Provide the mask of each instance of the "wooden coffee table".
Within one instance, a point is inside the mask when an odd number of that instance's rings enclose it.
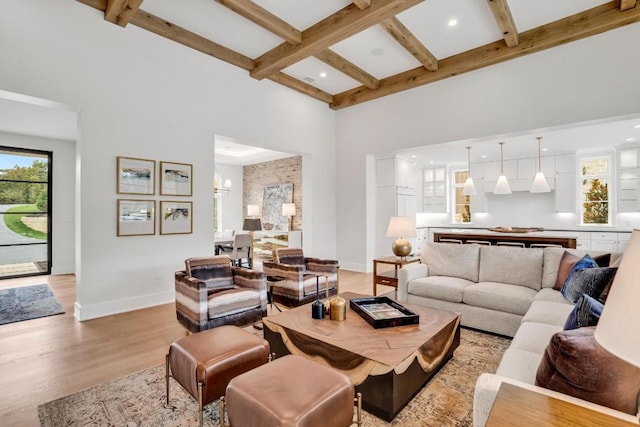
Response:
[[[324,319],[312,319],[310,303],[287,311],[263,318],[264,336],[270,343],[272,352],[278,357],[291,353],[307,357],[317,362],[340,370],[351,378],[358,392],[362,393],[363,409],[387,421],[391,421],[428,381],[452,356],[460,341],[460,314],[403,303],[402,305],[418,314],[420,318],[420,324],[376,329],[348,307],[346,320],[341,322]],[[348,301],[353,298],[366,296],[349,292],[339,294]]]

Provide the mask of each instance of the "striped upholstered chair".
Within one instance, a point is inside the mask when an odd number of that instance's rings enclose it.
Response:
[[[272,297],[274,302],[279,302],[288,306],[296,306],[310,302],[316,298],[316,285],[318,280],[320,297],[335,295],[338,291],[338,261],[317,258],[305,257],[301,248],[278,248],[273,251],[274,261],[263,261],[263,269],[270,281]]]
[[[231,266],[229,256],[224,255],[210,257],[190,258],[185,261],[186,269],[175,273],[175,286],[177,319],[187,330],[193,333],[223,325],[231,324],[241,326],[250,324],[259,320],[266,315],[267,307],[266,275],[262,272]]]

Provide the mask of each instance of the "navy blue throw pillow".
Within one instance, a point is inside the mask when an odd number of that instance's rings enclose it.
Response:
[[[597,325],[603,309],[603,304],[597,300],[587,295],[582,295],[575,304],[574,308],[568,317],[564,326],[564,330],[568,330]]]
[[[572,303],[576,303],[580,297],[584,294],[588,295],[593,298],[598,299],[602,293],[611,283],[617,271],[616,267],[595,267],[579,269],[570,274],[561,291],[564,297]]]

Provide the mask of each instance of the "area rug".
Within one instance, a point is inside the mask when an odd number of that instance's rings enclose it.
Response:
[[[65,313],[64,310],[47,284],[36,285],[6,289],[0,290],[0,325],[54,315]]]
[[[164,364],[111,381],[39,406],[38,412],[41,425],[46,427],[95,425],[106,426],[163,426],[172,427],[197,425],[197,402],[180,387],[174,380],[170,380],[170,403],[174,409],[164,407],[165,391]],[[392,422],[388,423],[368,413],[363,414],[363,425],[368,427],[375,426],[462,426],[467,427],[472,425],[472,411],[473,391],[477,377],[484,372],[494,372],[502,355],[509,343],[510,339],[463,328],[461,332],[461,345],[455,352],[454,356]],[[216,401],[205,408],[205,426],[219,426],[219,405]]]

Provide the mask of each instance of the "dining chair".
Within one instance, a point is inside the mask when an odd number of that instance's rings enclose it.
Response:
[[[251,258],[253,254],[251,253],[252,239],[250,234],[245,233],[239,234],[234,235],[234,242],[232,246],[230,257],[231,261],[234,266],[241,267],[243,266],[243,260],[246,260],[246,267],[249,268],[251,264]]]

